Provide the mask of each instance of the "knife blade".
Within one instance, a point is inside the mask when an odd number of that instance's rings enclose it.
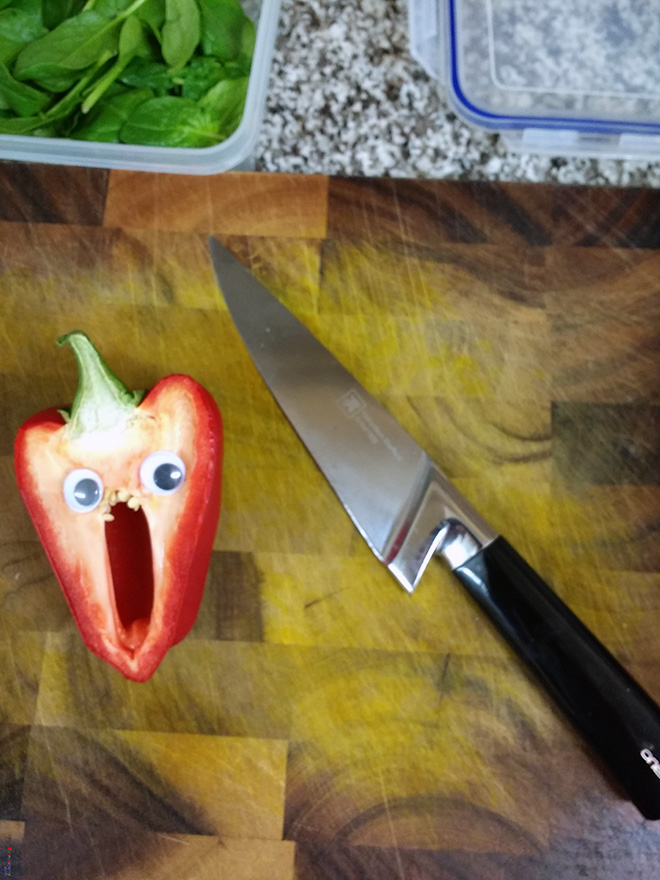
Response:
[[[213,236],[210,250],[216,277],[234,323],[265,383],[375,556],[385,565],[405,589],[413,593],[430,561],[437,557],[443,561],[537,678],[591,750],[597,755],[646,819],[660,819],[660,707],[510,544],[489,525],[393,416],[349,373],[319,340]]]

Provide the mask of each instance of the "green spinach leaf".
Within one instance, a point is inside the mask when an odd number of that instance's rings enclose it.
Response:
[[[173,71],[180,70],[188,63],[200,41],[201,35],[201,21],[199,9],[196,0],[166,0],[166,19],[162,29],[162,52],[164,60]]]
[[[140,7],[137,13],[141,20],[150,27],[153,33],[160,39],[160,31],[165,21],[165,0],[146,0],[143,6]]]
[[[61,133],[57,130],[55,125],[42,125],[30,131],[30,136],[47,138],[60,137]]]
[[[215,56],[222,62],[237,60],[242,51],[243,29],[247,18],[240,3],[236,0],[199,0],[202,22],[202,46],[204,54]]]
[[[200,109],[210,112],[217,121],[220,133],[224,139],[234,132],[240,123],[243,115],[249,79],[245,77],[240,79],[226,79],[219,82],[210,89],[198,102]]]
[[[31,132],[40,126],[43,122],[40,116],[28,117],[21,117],[13,116],[0,118],[0,134],[23,135]]]
[[[219,81],[227,76],[225,66],[215,58],[204,56],[193,58],[189,64],[177,75],[177,82],[181,84],[181,95],[198,101],[209,89]]]
[[[44,24],[50,31],[59,25],[65,20],[81,12],[85,4],[85,0],[42,0],[43,14],[43,20]]]
[[[135,15],[146,24],[157,34],[165,19],[165,0],[145,0],[139,6],[135,5],[134,11],[130,14]],[[128,10],[135,4],[135,0],[96,0],[93,6],[94,10],[108,18],[113,18]]]
[[[249,74],[253,57],[256,40],[256,29],[254,23],[246,16],[241,33],[240,50],[238,59],[246,73]]]
[[[26,46],[20,53],[15,62],[14,75],[21,80],[30,80],[47,88],[60,78],[64,79],[90,67],[101,59],[108,59],[117,52],[120,19],[109,21],[91,9],[69,19],[44,36]]]
[[[120,30],[117,59],[110,69],[103,74],[83,102],[81,109],[83,113],[87,113],[121,74],[121,73],[135,57],[149,57],[151,50],[143,24],[136,16],[132,15],[125,20]]]
[[[26,13],[36,22],[37,22],[45,28],[43,20],[42,0],[11,0],[11,9],[18,9]],[[0,1],[0,8],[2,8],[2,4]]]
[[[80,96],[96,73],[97,66],[94,66],[91,70],[84,74],[76,85],[65,95],[45,112],[34,116],[26,117],[14,117],[10,119],[0,120],[0,133],[13,134],[26,134],[38,129],[43,130],[53,123],[65,120],[74,112],[80,100]]]
[[[133,2],[133,0],[96,0],[93,4],[92,9],[99,14],[104,16],[109,19],[114,18],[121,13],[128,9],[128,8]]]
[[[40,117],[34,117],[24,118],[20,117],[4,118],[0,116],[0,134],[19,135],[26,135],[46,137],[55,137],[60,134],[53,125],[45,125]]]
[[[0,11],[0,62],[8,63],[12,60],[26,47],[46,33],[40,20],[25,10],[10,8]]]
[[[212,113],[199,107],[195,101],[181,97],[166,96],[152,99],[140,105],[120,130],[121,142],[128,143],[177,147],[206,147],[216,144],[220,139],[217,120]]]
[[[6,106],[10,107],[18,116],[25,117],[37,114],[44,109],[51,100],[49,95],[15,79],[4,64],[0,64],[0,94],[4,99]]]
[[[126,63],[134,57],[141,57],[148,58],[151,54],[151,48],[147,38],[147,34],[142,24],[137,15],[132,15],[125,20],[122,26],[119,37],[118,52],[119,60],[126,61]]]
[[[119,134],[122,127],[136,109],[143,103],[153,97],[153,92],[147,89],[131,89],[119,94],[109,97],[98,103],[80,125],[71,134],[72,138],[100,142],[119,142]]]
[[[44,122],[48,123],[66,119],[68,117],[77,110],[81,100],[81,96],[85,93],[88,87],[104,64],[102,57],[88,70],[80,77],[73,87],[54,104],[42,115]]]
[[[139,88],[147,88],[153,90],[157,96],[164,96],[174,87],[174,76],[165,64],[146,60],[141,58],[134,58],[119,76],[119,82],[128,86]]]

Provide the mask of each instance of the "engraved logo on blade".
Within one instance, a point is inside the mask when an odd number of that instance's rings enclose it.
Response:
[[[353,418],[365,408],[366,404],[358,392],[353,389],[343,395],[339,400],[340,405],[345,413],[349,418]]]
[[[382,444],[397,461],[402,461],[402,455],[395,445],[383,431],[377,422],[370,414],[367,403],[357,390],[352,389],[339,397],[338,402],[345,416],[353,421],[364,433],[371,443],[375,445]]]

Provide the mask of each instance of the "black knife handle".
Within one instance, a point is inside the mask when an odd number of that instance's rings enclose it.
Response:
[[[505,539],[499,537],[466,563],[455,569],[454,573],[519,654],[530,666],[580,734],[597,753],[646,819],[660,819],[660,708]]]

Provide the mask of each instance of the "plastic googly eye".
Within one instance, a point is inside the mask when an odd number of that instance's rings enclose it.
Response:
[[[68,474],[64,481],[63,488],[64,499],[69,507],[74,511],[80,513],[90,512],[96,508],[102,500],[104,489],[102,481],[98,474],[89,468],[78,468]]]
[[[155,494],[162,495],[168,495],[173,494],[181,488],[185,481],[186,471],[185,464],[179,456],[169,451],[159,451],[150,454],[142,463],[140,469],[140,478],[144,488]]]

